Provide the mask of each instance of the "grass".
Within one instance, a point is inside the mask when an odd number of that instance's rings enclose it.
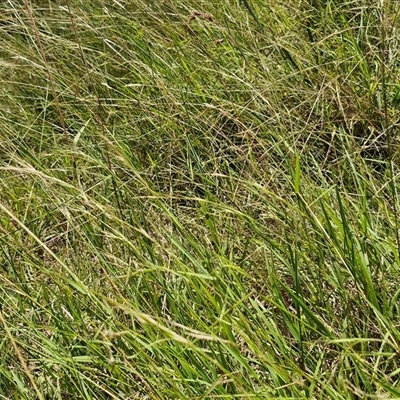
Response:
[[[350,1],[168,1],[9,1],[1,5],[0,38],[0,154],[0,269],[0,399],[400,399],[400,344],[399,173],[400,67],[399,63],[400,17],[396,2]]]

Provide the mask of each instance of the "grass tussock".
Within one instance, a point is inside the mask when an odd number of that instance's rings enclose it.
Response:
[[[399,194],[400,17],[397,2],[355,1],[168,1],[9,1],[0,6],[0,155],[0,297],[0,397],[6,399],[362,399],[400,399],[400,285]]]

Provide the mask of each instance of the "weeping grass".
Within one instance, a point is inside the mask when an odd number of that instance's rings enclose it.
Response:
[[[400,285],[399,192],[400,16],[396,2],[355,1],[179,1],[9,1],[1,5],[0,38],[0,191],[0,333],[0,397],[6,399],[384,399],[400,398]]]

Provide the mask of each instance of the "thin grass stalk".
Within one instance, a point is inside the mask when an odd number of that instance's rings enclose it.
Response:
[[[18,359],[35,392],[39,400],[45,400],[41,392],[36,384],[35,379],[32,375],[20,350],[13,336],[3,315],[3,313],[0,308],[0,320],[2,323],[4,328],[13,348]]]
[[[78,46],[81,59],[86,70],[87,76],[95,94],[98,106],[98,110],[97,114],[104,141],[107,165],[111,173],[111,177],[113,188],[114,194],[116,198],[118,204],[118,208],[121,215],[122,215],[122,209],[116,181],[113,167],[111,162],[110,155],[109,145],[106,132],[105,123],[104,112],[104,108],[96,87],[92,78],[88,63],[85,56],[77,30],[75,21],[72,14],[70,6],[70,1],[68,0],[67,5],[68,13],[70,18],[71,24],[76,42]]]
[[[71,151],[71,155],[70,155],[73,167],[74,177],[77,178],[77,167],[76,163],[75,156],[72,150],[72,143],[65,122],[64,114],[60,103],[59,96],[56,89],[55,83],[44,49],[40,36],[40,34],[35,21],[30,4],[29,4],[28,0],[24,0],[25,7],[27,11],[30,22],[32,26],[37,43],[39,47],[40,54],[44,63],[46,67],[47,74],[56,106],[59,118],[60,123],[64,134],[67,145]]]

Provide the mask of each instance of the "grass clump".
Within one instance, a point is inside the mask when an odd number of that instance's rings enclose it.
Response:
[[[272,2],[120,1],[70,1],[66,3],[42,1],[6,2],[0,23],[1,62],[0,143],[1,348],[0,393],[4,399],[210,399],[214,398],[299,399],[399,398],[399,292],[400,274],[398,218],[399,16],[395,2],[337,1]]]

